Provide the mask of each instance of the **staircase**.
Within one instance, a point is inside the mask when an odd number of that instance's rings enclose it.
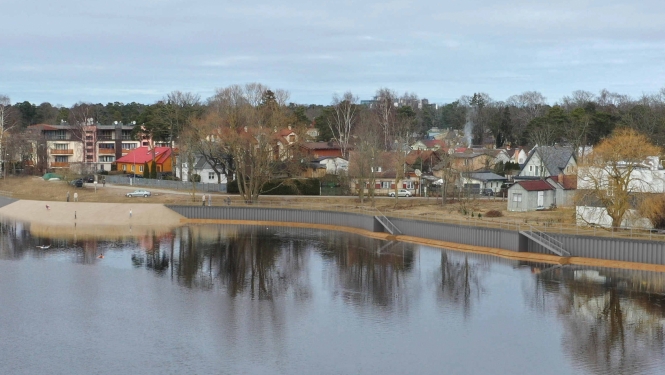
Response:
[[[563,248],[563,244],[559,241],[553,237],[548,234],[529,226],[529,231],[524,231],[520,230],[519,233],[539,244],[546,248],[553,253],[562,257],[571,257],[570,253]]]
[[[393,235],[400,234],[402,233],[386,216],[377,209],[375,209],[378,214],[373,217],[389,232],[389,233]]]

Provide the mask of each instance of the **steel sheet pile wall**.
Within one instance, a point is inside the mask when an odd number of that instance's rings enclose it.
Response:
[[[9,204],[13,203],[17,201],[16,199],[8,198],[9,197],[0,196],[0,207],[3,207]]]
[[[570,252],[572,256],[643,263],[654,264],[665,264],[665,243],[661,241],[655,241],[615,238],[553,234],[552,237],[562,242],[564,249]],[[529,241],[528,252],[551,254],[548,250],[533,241]]]
[[[289,209],[240,207],[214,207],[192,206],[166,206],[187,218],[227,220],[266,221],[311,223],[318,224],[342,226],[362,229],[370,231],[375,231],[375,220],[373,217],[359,214],[340,212],[322,211],[313,211]]]
[[[357,228],[375,232],[383,231],[381,224],[373,216],[343,212],[313,211],[290,209],[238,207],[167,206],[185,217],[205,219],[260,221],[291,222],[322,224]],[[403,235],[470,245],[496,248],[514,251],[525,251],[548,254],[552,254],[549,250],[514,231],[500,229],[438,223],[434,222],[410,220],[390,217],[389,220],[398,227]],[[564,248],[573,256],[654,264],[665,264],[665,242],[614,238],[552,234],[552,236],[562,242]]]
[[[496,248],[514,251],[518,251],[519,247],[519,233],[512,231],[490,228],[486,228],[421,221],[409,220],[394,218],[389,218],[402,232],[405,235],[470,245]]]

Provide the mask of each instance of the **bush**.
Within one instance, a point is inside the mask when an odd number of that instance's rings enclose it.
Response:
[[[495,210],[491,210],[485,213],[485,217],[502,217],[503,215],[501,211]]]
[[[201,176],[198,174],[193,174],[192,173],[190,182],[201,182]]]

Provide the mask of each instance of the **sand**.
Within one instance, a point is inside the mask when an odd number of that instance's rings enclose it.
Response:
[[[30,223],[30,230],[32,234],[42,236],[71,237],[100,236],[120,237],[129,236],[139,236],[151,233],[162,233],[180,225],[181,219],[185,218],[161,204],[140,203],[142,204],[121,203],[64,202],[20,200],[0,208],[0,216],[7,219]]]

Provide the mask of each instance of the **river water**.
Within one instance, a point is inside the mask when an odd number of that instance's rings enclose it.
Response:
[[[533,264],[398,242],[386,242],[344,233],[307,229],[213,225],[182,227],[168,233],[122,238],[40,238],[31,236],[27,225],[3,224],[0,251],[0,368],[3,374],[528,374],[663,374],[665,363],[665,276],[658,273]]]

